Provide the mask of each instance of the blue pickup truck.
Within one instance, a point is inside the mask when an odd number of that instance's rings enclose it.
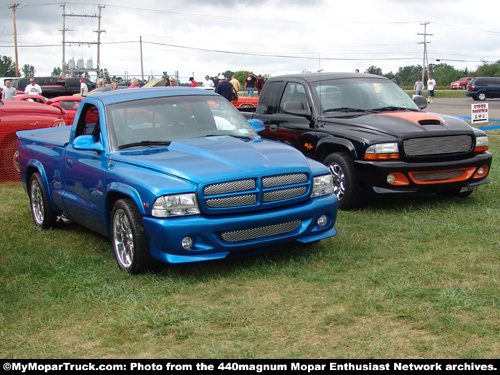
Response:
[[[334,236],[337,205],[332,176],[324,165],[305,157],[293,147],[261,138],[258,134],[265,126],[258,120],[248,121],[226,100],[217,94],[203,90],[186,88],[152,88],[103,93],[87,97],[82,101],[72,126],[18,132],[19,165],[23,184],[28,194],[35,225],[48,230],[64,217],[110,238],[119,267],[128,273],[139,273],[151,268],[157,262],[178,263],[210,260],[259,253],[294,243],[310,243]]]

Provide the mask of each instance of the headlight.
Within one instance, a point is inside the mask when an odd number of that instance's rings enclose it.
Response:
[[[156,199],[153,206],[152,213],[153,217],[174,217],[190,215],[195,215],[200,213],[199,207],[196,199],[196,195],[191,193],[192,194],[186,194],[170,195],[162,196]]]
[[[394,160],[399,159],[399,152],[397,143],[385,143],[383,144],[378,144],[372,145],[368,147],[365,153],[365,160]]]
[[[329,174],[330,175],[325,175],[314,177],[313,182],[313,187],[311,195],[311,197],[317,197],[325,195],[332,194],[333,192],[333,176]]]
[[[489,146],[489,140],[487,136],[482,136],[476,138],[475,152],[483,152],[488,150]]]

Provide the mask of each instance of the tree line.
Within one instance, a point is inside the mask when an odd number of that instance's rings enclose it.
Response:
[[[473,77],[486,76],[500,76],[500,60],[494,63],[490,63],[483,61],[481,65],[477,66],[477,70],[457,69],[447,63],[429,64],[429,71],[436,81],[438,88],[448,88],[451,82],[455,81],[462,77],[473,76]],[[395,78],[400,85],[412,88],[415,82],[418,78],[422,78],[422,65],[412,65],[408,66],[400,67],[396,73],[390,72],[384,74],[381,68],[374,66],[368,67],[369,73],[380,75],[389,78]],[[11,77],[15,77],[15,63],[11,57],[5,56],[1,56],[0,61],[0,76]],[[249,72],[247,71],[239,71],[233,72],[228,70],[224,72],[212,75],[215,77],[222,73],[230,80],[233,74],[240,82],[244,82]],[[25,64],[21,69],[22,76],[27,77],[34,76],[36,71],[35,67],[29,64]],[[110,75],[107,69],[102,69],[99,76],[109,81],[116,80],[123,80],[123,78]],[[62,69],[56,66],[51,73],[56,76],[62,74]],[[262,74],[266,80],[269,74]],[[426,73],[424,77],[424,82],[428,79]]]

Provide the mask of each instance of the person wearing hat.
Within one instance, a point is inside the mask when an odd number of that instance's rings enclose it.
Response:
[[[232,93],[233,87],[231,83],[227,81],[226,77],[222,74],[221,73],[218,77],[218,84],[215,90],[215,92],[227,99],[229,101],[231,101],[232,97]]]
[[[87,96],[88,92],[88,87],[85,82],[83,78],[81,78],[80,81],[80,93],[82,97],[83,97]]]
[[[204,87],[213,87],[215,86],[213,81],[212,81],[208,75],[206,75],[205,78],[205,80],[202,85]]]

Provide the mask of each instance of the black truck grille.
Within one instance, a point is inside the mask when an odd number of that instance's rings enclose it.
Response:
[[[307,196],[310,186],[310,179],[307,173],[293,173],[256,178],[243,179],[208,185],[203,188],[203,199],[200,200],[204,202],[208,210],[220,210],[247,207],[254,209],[258,209],[267,204],[280,203],[287,204],[288,201]]]
[[[403,141],[403,146],[405,155],[410,157],[417,156],[446,155],[453,154],[462,154],[470,152],[473,147],[473,140],[471,135],[456,135],[454,136],[431,137],[407,139]]]

